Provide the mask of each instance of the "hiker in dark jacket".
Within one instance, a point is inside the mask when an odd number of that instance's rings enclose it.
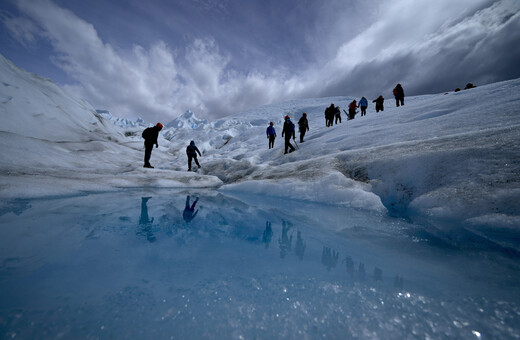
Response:
[[[338,124],[338,119],[340,124],[341,122],[341,113],[340,108],[341,107],[337,106],[336,105],[334,114],[335,120],[335,124]]]
[[[283,126],[282,135],[283,138],[285,134],[285,150],[284,154],[288,154],[288,148],[290,148],[289,152],[293,152],[295,149],[290,142],[291,138],[295,139],[295,127],[293,123],[291,122],[290,118],[287,114],[285,117],[285,121]]]
[[[362,97],[359,102],[359,106],[361,110],[361,116],[366,116],[366,111],[368,104],[368,102],[366,98],[364,97]]]
[[[269,127],[267,127],[266,131],[267,137],[269,141],[269,149],[274,148],[274,142],[276,137],[276,133],[273,124],[273,122],[268,123],[270,124]]]
[[[376,108],[376,112],[383,111],[384,111],[384,99],[382,95],[381,94],[378,98],[372,101],[374,103],[376,103],[375,110]]]
[[[309,129],[307,117],[307,113],[303,113],[302,117],[299,119],[298,123],[300,135],[300,142],[303,143],[305,134]]]
[[[397,84],[395,88],[393,89],[393,93],[395,97],[396,102],[396,106],[398,107],[401,105],[399,104],[404,105],[404,97],[405,97],[403,88],[402,88],[401,84]]]
[[[162,130],[163,126],[161,123],[157,123],[154,127],[150,127],[145,129],[142,134],[142,138],[144,138],[145,153],[144,160],[144,168],[154,168],[149,162],[154,144],[158,149],[158,142],[157,142],[159,131]]]
[[[199,150],[195,145],[195,141],[191,141],[189,146],[186,149],[186,153],[188,157],[188,171],[191,171],[192,158],[193,159],[198,167],[199,168],[201,168],[197,158],[197,152],[201,157],[201,154]]]
[[[331,103],[331,105],[325,109],[325,114],[326,126],[328,127],[333,126],[334,117],[335,113],[335,107],[333,103]]]

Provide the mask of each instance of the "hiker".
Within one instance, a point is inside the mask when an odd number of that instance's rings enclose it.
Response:
[[[356,100],[354,100],[349,104],[348,115],[349,115],[348,119],[351,120],[355,118],[357,105]]]
[[[474,85],[470,82],[471,83],[467,83],[464,89],[465,90],[477,87]]]
[[[198,168],[201,168],[197,158],[197,152],[201,157],[201,154],[199,150],[195,145],[195,141],[191,141],[189,146],[186,149],[186,153],[188,157],[188,171],[191,171],[192,158],[194,160]]]
[[[299,120],[298,123],[300,135],[300,143],[303,143],[305,134],[309,129],[307,117],[307,114],[304,112],[302,116]]]
[[[340,108],[341,107],[337,106],[335,108],[334,114],[335,120],[335,124],[338,124],[338,119],[340,124],[341,122],[341,115]]]
[[[197,214],[199,210],[195,211],[195,207],[197,203],[199,198],[197,197],[194,201],[192,205],[190,207],[190,195],[187,195],[186,201],[185,208],[183,212],[183,219],[188,223],[192,221],[195,217]]]
[[[144,138],[145,153],[144,160],[144,168],[154,168],[149,162],[153,148],[154,143],[158,149],[158,142],[157,142],[159,131],[161,131],[163,127],[162,123],[158,123],[153,127],[149,127],[144,130],[142,134],[142,138]]]
[[[285,150],[284,154],[288,154],[288,148],[290,148],[289,154],[295,150],[294,146],[290,143],[291,137],[295,140],[295,127],[293,123],[291,122],[290,118],[287,114],[285,117],[285,121],[283,126],[282,135],[283,138],[285,134]]]
[[[375,110],[376,108],[376,113],[380,111],[384,111],[384,99],[382,95],[381,94],[378,98],[372,101],[374,103],[376,103]]]
[[[335,108],[333,103],[331,103],[331,105],[325,109],[325,114],[326,126],[329,127],[333,125],[333,123],[335,112]]]
[[[399,104],[404,105],[404,97],[405,97],[403,88],[402,88],[401,84],[397,84],[395,88],[393,89],[393,93],[395,97],[396,102],[396,106],[398,107],[401,105]]]
[[[368,102],[366,98],[364,97],[363,96],[359,102],[359,106],[361,110],[361,116],[366,116],[366,111],[368,104]]]
[[[274,142],[276,137],[276,133],[273,124],[273,122],[270,122],[269,125],[266,130],[267,137],[269,141],[269,149],[274,148]]]

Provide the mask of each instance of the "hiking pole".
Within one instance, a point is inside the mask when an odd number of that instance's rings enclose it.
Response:
[[[293,139],[294,142],[296,146],[296,149],[299,150],[299,148],[298,144],[297,144],[295,139]]]

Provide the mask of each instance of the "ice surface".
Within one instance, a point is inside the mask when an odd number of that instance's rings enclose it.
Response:
[[[476,331],[484,338],[515,338],[519,336],[520,298],[518,253],[489,242],[469,232],[458,230],[434,234],[431,228],[365,210],[287,200],[264,196],[224,195],[215,191],[158,191],[149,189],[48,199],[12,200],[0,213],[0,302],[0,329],[4,337],[23,338],[165,338],[186,339],[219,337],[233,339],[267,338],[272,339],[339,338],[473,338]]]
[[[263,193],[300,200],[364,208],[374,211],[387,210],[390,214],[420,220],[424,218],[456,222],[475,228],[490,226],[490,221],[501,227],[518,228],[520,224],[518,202],[520,198],[520,116],[518,112],[520,80],[512,80],[454,93],[407,97],[403,107],[396,108],[391,97],[386,95],[385,112],[376,113],[369,106],[368,115],[327,128],[324,123],[323,110],[332,102],[344,108],[354,97],[340,97],[297,100],[255,108],[215,121],[201,120],[189,110],[169,123],[161,133],[158,148],[153,150],[152,163],[157,169],[141,169],[144,151],[140,132],[148,125],[141,120],[133,122],[114,116],[106,110],[94,110],[88,103],[70,97],[52,82],[21,70],[2,57],[0,61],[0,73],[2,77],[0,111],[0,197],[14,199],[113,190],[130,187],[219,187],[223,190]],[[304,111],[308,114],[310,130],[296,152],[284,156],[281,128],[285,114],[296,122]],[[187,174],[185,148],[192,139],[202,152],[202,172]],[[279,133],[273,150],[268,150],[265,130],[271,120]]]

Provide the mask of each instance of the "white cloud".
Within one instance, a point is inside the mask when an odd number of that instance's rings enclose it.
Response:
[[[19,0],[18,7],[27,16],[22,18],[3,16],[2,20],[16,39],[27,44],[42,36],[46,37],[55,49],[54,62],[79,84],[66,86],[99,108],[107,108],[117,114],[131,117],[142,116],[152,121],[167,121],[189,109],[202,116],[219,117],[260,105],[293,98],[338,95],[359,95],[371,96],[386,90],[397,81],[406,83],[406,90],[426,91],[462,86],[464,81],[489,79],[495,81],[507,76],[507,68],[493,78],[488,76],[494,65],[504,64],[503,59],[492,55],[494,50],[502,51],[517,39],[518,14],[520,3],[514,0],[497,1],[493,6],[489,0],[432,1],[399,0],[381,3],[375,9],[378,19],[358,34],[342,36],[335,34],[327,38],[331,41],[322,45],[337,46],[337,52],[327,60],[308,65],[303,69],[276,68],[262,73],[258,71],[240,72],[232,68],[233,51],[221,51],[217,40],[212,37],[196,38],[186,46],[171,46],[162,41],[151,42],[149,46],[136,45],[128,50],[104,42],[93,25],[48,0]],[[486,68],[477,65],[484,57],[494,62]],[[474,70],[482,70],[481,78],[466,79]],[[463,60],[467,64],[455,71],[449,69],[454,65],[459,65]],[[516,51],[510,59],[510,64],[520,52]]]

